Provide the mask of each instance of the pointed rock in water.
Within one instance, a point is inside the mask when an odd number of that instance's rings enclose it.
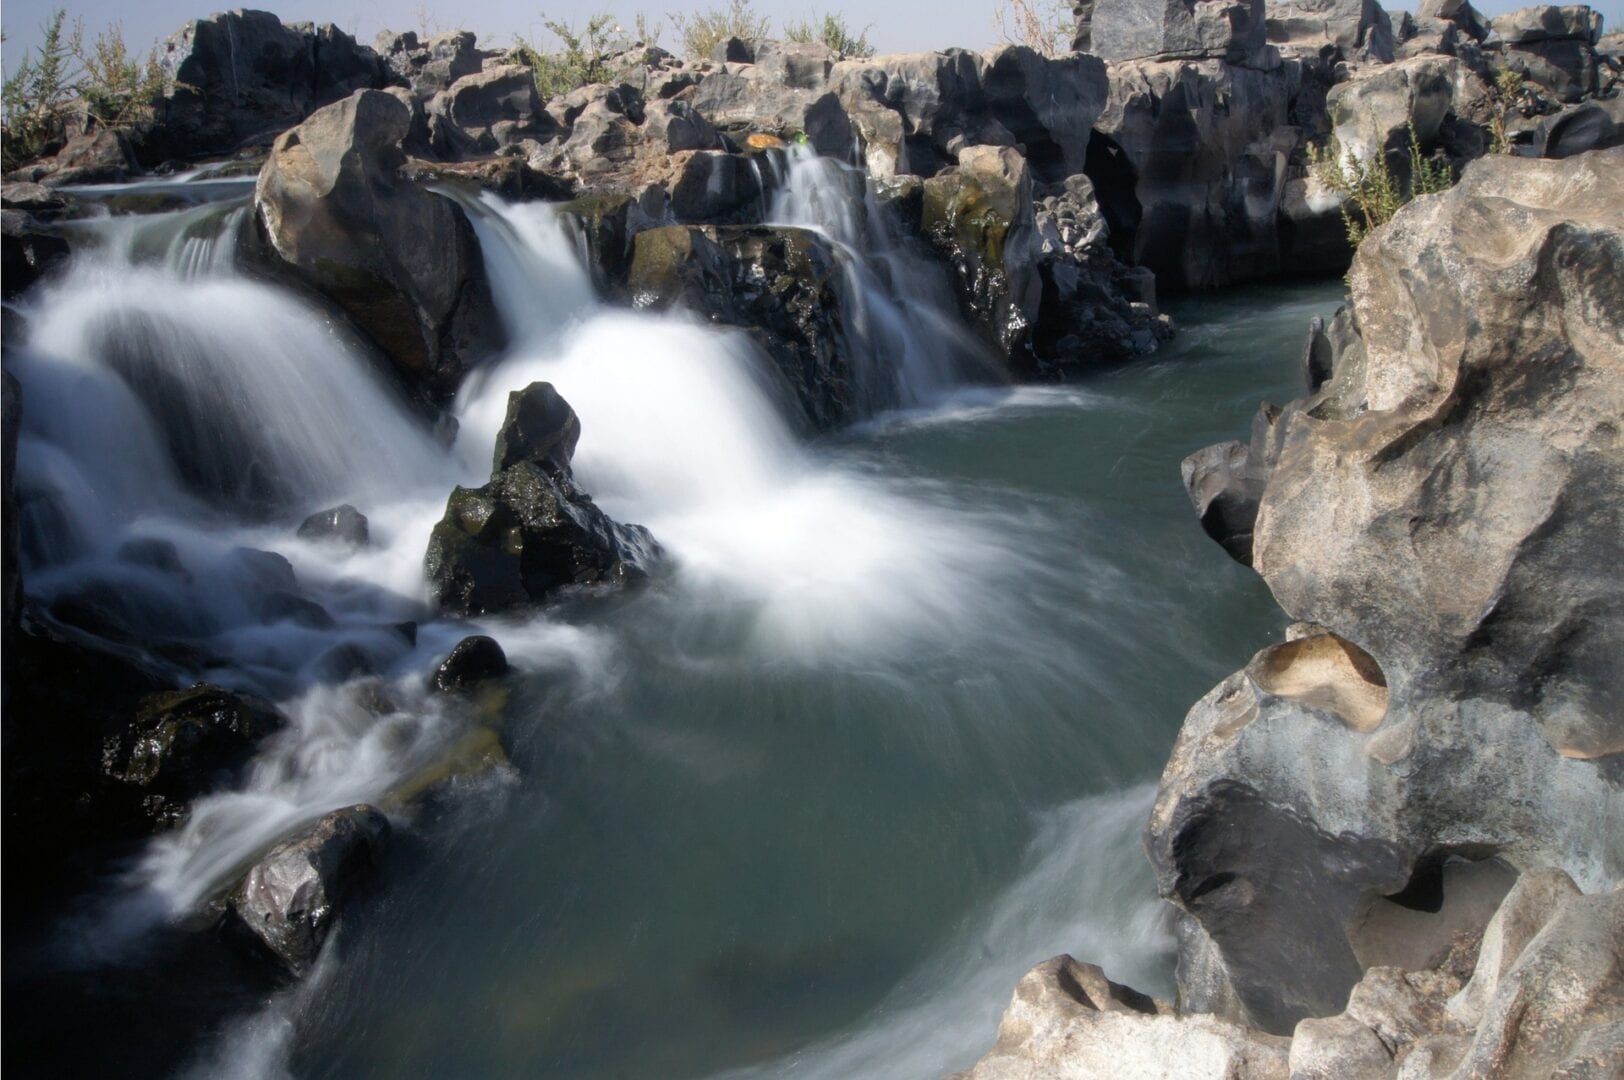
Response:
[[[470,689],[481,683],[503,676],[510,670],[504,651],[495,639],[484,635],[472,635],[459,642],[437,669],[433,682],[435,688],[449,693]]]
[[[408,384],[434,397],[450,396],[463,373],[501,345],[501,334],[475,236],[461,208],[400,176],[406,160],[401,144],[411,128],[411,110],[388,92],[365,90],[313,113],[304,123],[279,137],[258,181],[254,206],[266,249],[257,253],[275,269],[286,271],[333,302],[380,346]]]
[[[550,383],[536,381],[526,388],[510,393],[507,415],[496,439],[493,472],[498,473],[523,461],[531,461],[559,471],[567,471],[581,433],[580,422],[573,410]]]
[[[156,823],[167,825],[177,822],[192,799],[229,782],[249,762],[264,739],[284,726],[284,718],[267,702],[234,693],[204,682],[187,689],[146,696],[128,728],[108,738],[102,756],[105,775],[139,792],[143,812]]]
[[[376,871],[391,832],[388,820],[377,808],[362,804],[331,812],[305,832],[274,847],[249,872],[231,901],[238,918],[296,975],[303,975],[313,965],[343,906]]]
[[[659,550],[646,528],[615,523],[566,475],[527,461],[505,469],[480,489],[456,488],[450,497],[445,518],[433,527],[426,562],[427,573],[440,610],[457,615],[486,614],[543,600],[571,585],[623,585],[643,577],[643,567]]]
[[[369,520],[352,505],[343,504],[338,506],[312,514],[298,527],[297,534],[301,539],[329,541],[357,548],[365,546],[369,540]]]
[[[508,415],[496,442],[492,480],[481,488],[455,488],[448,501],[446,516],[432,529],[425,569],[440,610],[457,615],[485,614],[543,600],[570,585],[623,585],[642,576],[644,566],[658,554],[658,546],[644,527],[614,523],[574,482],[568,466],[581,430],[577,416],[550,384],[537,382],[510,395]]]

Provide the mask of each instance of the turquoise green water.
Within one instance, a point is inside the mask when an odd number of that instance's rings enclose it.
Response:
[[[760,603],[678,578],[622,600],[567,609],[512,636],[566,641],[579,662],[532,672],[509,703],[504,733],[514,770],[483,778],[421,812],[390,861],[388,887],[343,928],[335,966],[284,1007],[295,1077],[698,1077],[733,1070],[767,1076],[930,1076],[965,1065],[991,1044],[1001,1010],[1020,972],[1060,950],[1103,963],[1111,977],[1163,995],[1171,989],[1171,943],[1138,842],[1151,791],[1187,706],[1281,631],[1283,619],[1259,581],[1202,535],[1178,481],[1181,457],[1216,440],[1244,436],[1257,400],[1300,394],[1297,360],[1308,318],[1333,311],[1340,289],[1321,285],[1234,292],[1177,306],[1181,336],[1151,362],[1101,373],[1074,385],[984,395],[932,414],[901,417],[826,441],[817,452],[838,473],[903,499],[964,544],[974,571],[941,582],[929,605],[899,608],[884,579],[863,583],[873,600],[846,613],[815,611],[817,648],[779,604],[767,634]],[[878,618],[882,636],[852,626],[831,648],[828,624]],[[229,1041],[238,1057],[275,1041],[264,1029]]]

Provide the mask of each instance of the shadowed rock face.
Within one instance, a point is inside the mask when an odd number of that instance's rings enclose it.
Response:
[[[231,152],[246,143],[267,144],[276,135],[320,107],[345,97],[358,89],[384,87],[390,78],[381,57],[333,26],[285,25],[275,15],[265,11],[237,10],[190,22],[166,41],[160,58],[166,73],[178,83],[161,107],[161,126],[142,152],[153,161]]]
[[[265,262],[330,299],[383,350],[407,384],[432,397],[450,396],[463,371],[501,345],[500,331],[473,231],[459,207],[399,176],[406,159],[400,145],[410,129],[411,113],[400,100],[386,92],[365,90],[318,111],[304,123],[280,136],[257,182],[255,212],[266,245]]]
[[[1236,464],[1234,447],[1206,451],[1197,480],[1240,505],[1256,497],[1251,560],[1289,616],[1317,624],[1256,658],[1191,709],[1165,773],[1146,841],[1164,893],[1194,917],[1181,951],[1181,990],[1187,1007],[1216,1008],[1282,1034],[1301,1018],[1335,1013],[1361,974],[1349,921],[1376,898],[1404,893],[1429,866],[1450,855],[1560,866],[1588,889],[1624,875],[1619,759],[1624,739],[1624,583],[1624,447],[1618,428],[1624,409],[1624,261],[1624,152],[1613,149],[1552,163],[1496,156],[1473,164],[1452,191],[1413,202],[1361,246],[1350,274],[1351,305],[1318,340],[1330,355],[1330,376],[1314,394],[1260,420],[1261,433]]]
[[[1298,1021],[1286,1039],[1205,1014],[1182,1013],[1109,981],[1099,968],[1064,955],[1040,964],[1023,977],[1003,1018],[995,1047],[958,1080],[1094,1080],[1099,1077],[1150,1077],[1198,1080],[1463,1080],[1469,1076],[1513,1080],[1615,1076],[1624,1048],[1624,890],[1585,896],[1560,869],[1535,867],[1509,885],[1500,866],[1497,885],[1432,953],[1420,952],[1368,969],[1328,1016]]]

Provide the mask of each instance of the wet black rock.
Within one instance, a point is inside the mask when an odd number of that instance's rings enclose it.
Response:
[[[232,907],[245,926],[296,975],[303,975],[314,964],[343,907],[375,873],[392,830],[386,817],[373,806],[358,805],[330,812],[307,831],[276,846],[251,869],[232,899]]]
[[[510,670],[503,648],[495,639],[484,635],[472,635],[459,642],[438,668],[433,679],[433,686],[440,691],[453,692],[468,690],[482,683],[502,676]]]
[[[302,539],[323,541],[345,545],[354,548],[364,547],[369,541],[369,520],[352,505],[343,504],[311,515],[302,522],[296,533]]]
[[[521,462],[530,461],[558,470],[567,470],[581,433],[580,422],[573,410],[550,383],[538,382],[510,395],[507,417],[497,436],[492,470],[498,473]]]
[[[859,298],[845,295],[846,280],[827,240],[810,230],[787,227],[697,227],[671,226],[636,234],[628,284],[635,306],[657,310],[683,306],[716,323],[739,328],[752,336],[774,363],[782,383],[790,389],[813,430],[829,430],[854,419],[856,404],[842,312]]]
[[[187,689],[157,693],[143,698],[130,726],[104,742],[102,761],[107,776],[138,791],[142,809],[155,823],[167,825],[179,820],[191,799],[231,781],[253,756],[260,742],[283,726],[284,719],[269,703],[202,682]]]
[[[580,429],[578,419],[548,383],[536,383],[510,395],[508,416],[498,436],[493,474],[486,486],[453,489],[444,518],[433,527],[425,563],[431,589],[440,610],[457,615],[485,614],[548,599],[563,588],[578,585],[624,585],[643,576],[643,569],[659,552],[646,528],[615,523],[574,483],[567,465]]]

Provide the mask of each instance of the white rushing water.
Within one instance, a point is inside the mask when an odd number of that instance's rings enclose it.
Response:
[[[647,525],[671,556],[664,586],[689,605],[729,604],[749,614],[749,648],[777,662],[806,665],[903,655],[976,624],[1021,633],[1023,588],[1041,587],[1041,570],[1012,551],[1006,521],[965,511],[798,441],[771,364],[746,336],[687,318],[610,309],[596,297],[576,239],[547,205],[467,201],[512,347],[468,380],[455,405],[460,434],[444,448],[357,342],[300,299],[231,271],[232,248],[245,211],[217,206],[90,224],[101,244],[30,304],[27,348],[8,355],[27,403],[18,470],[29,591],[47,606],[87,595],[110,608],[134,640],[169,641],[178,672],[272,697],[290,722],[257,759],[243,787],[200,799],[182,828],[156,839],[87,952],[114,948],[154,918],[180,918],[214,895],[275,841],[335,807],[380,799],[443,752],[468,719],[424,690],[424,672],[465,633],[490,629],[522,668],[560,667],[588,680],[600,677],[617,646],[601,631],[552,621],[546,612],[478,625],[435,621],[427,609],[421,557],[451,485],[483,483],[511,390],[551,381],[582,419],[576,478],[615,519]],[[1113,898],[1139,912],[1122,935],[1077,918],[1084,881],[1115,875],[1142,896],[1143,885],[1121,863],[1146,802],[1139,793],[1062,808],[1040,824],[1028,866],[1003,902],[923,969],[863,1029],[805,1051],[774,1069],[806,1076],[909,1075],[943,1059],[942,1027],[955,1026],[954,1058],[988,1038],[988,1004],[1002,999],[1022,965],[1083,943],[1131,975],[1166,949],[1155,905]],[[945,281],[891,241],[861,173],[800,153],[791,158],[770,217],[825,236],[846,275],[848,327],[861,403],[869,412],[951,406],[954,388],[988,376],[985,353],[954,317]],[[235,1028],[204,1072],[270,1076],[284,1067],[294,1019],[326,982],[321,977]],[[303,515],[346,501],[369,515],[373,544],[353,553],[294,538]],[[152,558],[153,540],[173,544],[174,558]],[[414,644],[396,626],[418,622]]]

